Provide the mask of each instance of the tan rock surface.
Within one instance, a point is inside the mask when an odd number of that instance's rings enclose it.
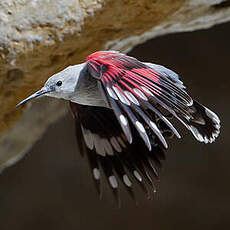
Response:
[[[13,126],[19,119],[24,109],[15,109],[15,105],[22,99],[39,88],[49,76],[69,65],[83,61],[88,54],[94,51],[104,49],[114,49],[126,52],[134,46],[151,38],[168,33],[184,31],[190,31],[207,27],[230,20],[230,1],[212,0],[207,1],[201,0],[116,0],[71,0],[67,1],[57,0],[50,1],[46,0],[1,0],[0,5],[0,120],[0,165],[8,165],[16,161],[42,134],[47,126],[67,111],[65,103],[43,99],[29,107],[17,124]]]

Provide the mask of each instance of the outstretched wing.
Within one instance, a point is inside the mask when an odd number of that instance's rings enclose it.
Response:
[[[95,78],[99,79],[98,83],[102,93],[103,94],[113,110],[129,142],[132,143],[132,137],[129,125],[128,118],[136,128],[149,150],[151,150],[151,145],[146,131],[146,127],[151,129],[154,134],[159,138],[163,145],[167,148],[167,144],[161,132],[157,127],[148,112],[151,111],[164,121],[167,126],[172,130],[175,135],[179,138],[180,136],[174,127],[164,115],[158,106],[171,113],[176,117],[183,122],[182,119],[176,114],[183,114],[183,116],[190,117],[191,115],[188,110],[188,106],[192,104],[192,99],[183,89],[183,85],[177,77],[171,79],[164,74],[156,71],[147,64],[141,62],[134,58],[118,53],[109,53],[103,56],[89,56],[87,63],[89,73]]]
[[[158,179],[159,175],[159,171],[162,161],[165,157],[164,150],[159,142],[154,135],[149,134],[150,141],[153,146],[152,150],[149,153],[149,151],[141,140],[137,132],[133,130],[133,135],[134,143],[130,144],[124,134],[112,110],[106,108],[81,105],[70,102],[70,105],[76,121],[76,132],[78,145],[81,153],[83,152],[87,155],[92,174],[92,176],[98,191],[100,194],[101,171],[103,171],[115,197],[118,201],[118,194],[119,182],[124,185],[124,186],[132,198],[135,199],[133,188],[134,183],[138,183],[147,196],[150,197],[149,186],[153,192],[156,190],[155,183]],[[163,135],[171,136],[172,134],[169,129],[158,120],[154,120],[157,124]]]
[[[129,142],[132,143],[132,137],[129,126],[128,118],[136,128],[147,146],[151,151],[151,145],[146,131],[146,127],[151,129],[167,149],[167,144],[160,131],[149,115],[149,111],[154,112],[172,131],[179,139],[180,136],[174,127],[165,116],[165,112],[172,114],[176,118],[188,129],[192,132],[196,139],[202,142],[209,143],[213,142],[220,132],[220,121],[216,114],[200,104],[194,101],[187,93],[183,84],[176,73],[162,66],[154,64],[141,62],[136,59],[117,52],[97,52],[87,57],[87,67],[89,72],[94,78],[98,79],[98,84],[102,94],[107,102],[113,110]]]

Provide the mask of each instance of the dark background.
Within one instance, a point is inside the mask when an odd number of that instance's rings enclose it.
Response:
[[[180,141],[175,139],[170,144],[167,162],[162,172],[159,190],[154,200],[148,200],[138,194],[139,204],[137,208],[126,193],[122,190],[122,207],[118,209],[113,200],[109,189],[105,186],[102,200],[100,201],[94,188],[85,159],[80,158],[74,136],[73,120],[70,113],[48,129],[44,136],[20,162],[5,171],[0,177],[0,230],[57,229],[91,229],[95,230],[112,229],[131,229],[135,230],[154,229],[166,230],[171,229],[230,229],[230,156],[229,121],[230,111],[229,107],[230,47],[230,22],[204,31],[175,34],[157,38],[135,48],[130,54],[143,61],[160,63],[171,68],[181,74],[185,83],[188,87],[191,95],[210,108],[217,112],[222,121],[222,131],[220,136],[214,144],[207,145],[198,143],[187,131],[183,130],[184,136]]]

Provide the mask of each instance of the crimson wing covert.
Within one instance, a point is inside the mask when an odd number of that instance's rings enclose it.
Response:
[[[132,137],[129,126],[128,117],[137,130],[147,146],[151,151],[151,145],[145,128],[144,127],[146,124],[161,141],[163,145],[167,148],[167,144],[160,131],[152,120],[147,111],[150,110],[157,114],[174,133],[177,137],[181,137],[174,127],[156,106],[159,105],[176,116],[177,117],[176,113],[182,113],[188,117],[187,106],[192,103],[192,99],[188,95],[188,94],[175,84],[170,79],[163,75],[161,75],[143,63],[131,57],[121,54],[113,53],[110,55],[103,56],[99,58],[89,58],[87,63],[89,73],[96,78],[101,80],[98,83],[102,93],[106,98],[114,112],[129,142],[132,143]]]
[[[220,125],[220,121],[217,115],[202,105],[193,100],[187,93],[183,84],[179,79],[177,74],[170,70],[162,66],[149,63],[145,63],[141,62],[136,59],[117,52],[97,52],[87,57],[87,67],[88,71],[94,78],[98,79],[98,85],[100,90],[106,101],[113,110],[129,142],[132,143],[132,135],[128,124],[130,120],[139,133],[149,150],[152,148],[145,126],[149,127],[152,131],[159,139],[165,148],[167,148],[167,143],[160,131],[149,114],[149,110],[155,113],[172,131],[179,139],[181,137],[172,124],[166,118],[165,114],[170,113],[182,123],[186,128],[190,130],[197,140],[206,143],[213,142],[219,133]]]

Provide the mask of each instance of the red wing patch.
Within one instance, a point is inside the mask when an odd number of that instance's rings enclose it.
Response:
[[[134,58],[118,53],[110,53],[107,55],[103,53],[100,57],[100,52],[95,56],[89,57],[87,62],[89,71],[94,77],[100,80],[98,84],[101,91],[106,97],[108,102],[113,110],[129,142],[132,143],[132,137],[129,125],[130,120],[137,130],[147,146],[151,151],[151,145],[146,129],[151,129],[154,134],[160,139],[163,145],[167,148],[167,144],[165,139],[156,125],[149,116],[146,110],[148,109],[152,111],[165,122],[166,125],[175,133],[177,137],[181,137],[171,123],[167,119],[157,108],[159,105],[171,113],[184,123],[182,119],[177,116],[179,114],[187,118],[191,116],[188,110],[188,106],[192,103],[192,99],[186,92],[176,85],[168,78],[160,74],[143,63]]]

